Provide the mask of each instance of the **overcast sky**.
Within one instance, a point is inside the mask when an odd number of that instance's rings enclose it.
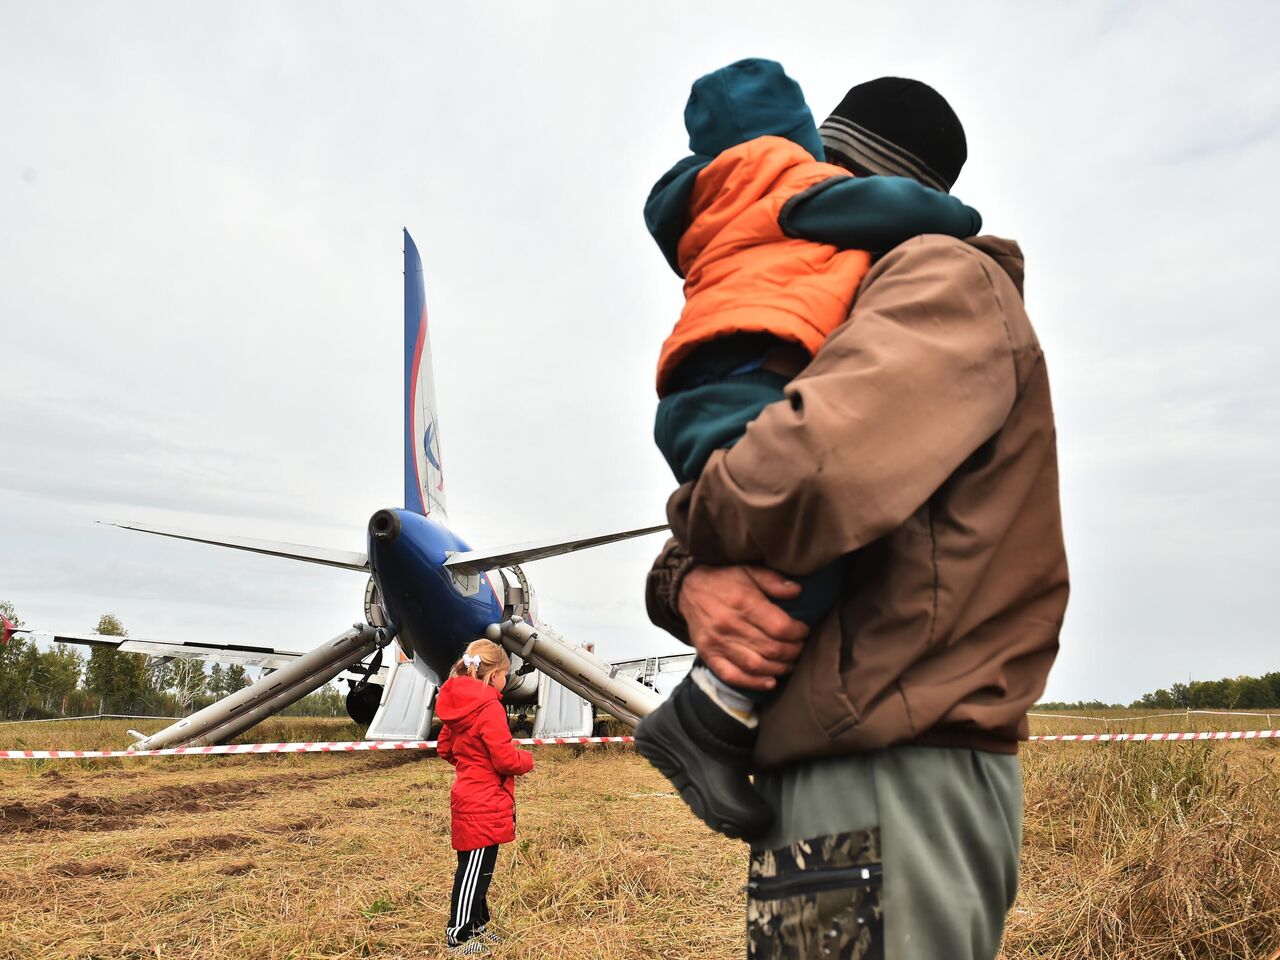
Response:
[[[1280,190],[1280,15],[1267,3],[518,3],[0,3],[0,593],[33,625],[84,631],[110,610],[138,637],[270,643],[307,649],[361,616],[359,575],[127,533],[93,521],[122,518],[359,550],[372,511],[401,502],[401,226],[407,226],[423,252],[452,525],[476,547],[660,523],[672,481],[651,440],[656,352],[681,307],[681,289],[644,229],[640,209],[653,180],[685,152],[682,107],[695,77],[746,55],[777,58],[799,82],[820,120],[853,83],[890,73],[924,79],[946,95],[966,124],[971,158],[954,192],[983,211],[987,231],[1019,239],[1027,256],[1027,302],[1049,360],[1057,410],[1072,601],[1048,698],[1126,700],[1173,681],[1280,669],[1274,609],[1280,534],[1280,316]],[[658,537],[529,565],[546,620],[615,659],[675,650],[678,645],[646,622],[642,583]]]

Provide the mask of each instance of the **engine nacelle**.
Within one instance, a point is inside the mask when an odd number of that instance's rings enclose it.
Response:
[[[375,627],[385,627],[389,625],[389,620],[382,605],[380,592],[374,578],[370,577],[367,584],[364,599],[364,611],[366,622]]]
[[[529,618],[536,617],[537,603],[536,594],[526,576],[517,564],[497,571],[503,587],[504,619],[514,616]],[[507,684],[503,691],[504,702],[508,704],[536,704],[538,700],[540,675],[518,655],[510,654],[511,666]]]

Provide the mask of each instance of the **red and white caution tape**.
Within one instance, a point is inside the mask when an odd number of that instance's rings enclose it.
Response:
[[[236,744],[129,751],[43,750],[0,750],[0,760],[45,759],[86,759],[205,755],[238,755],[396,751],[435,749],[438,741],[347,741],[343,742],[303,742]],[[1248,731],[1071,734],[1030,736],[1028,740],[1038,742],[1226,741],[1280,738],[1280,730],[1252,730]],[[514,744],[525,746],[626,743],[634,743],[634,736],[608,737],[526,738],[513,740]]]
[[[1090,742],[1159,741],[1243,740],[1280,738],[1280,730],[1251,730],[1245,731],[1138,733],[1115,733],[1048,735],[1030,736],[1028,740],[1041,742],[1056,741],[1061,742],[1084,741]]]
[[[359,752],[366,751],[427,750],[436,748],[437,741],[348,741],[344,742],[303,742],[236,744],[129,751],[35,750],[0,750],[0,759],[59,759],[82,758],[90,759],[198,755],[222,755]],[[514,739],[513,743],[520,745],[596,744],[633,742],[633,736],[619,737],[579,737]]]

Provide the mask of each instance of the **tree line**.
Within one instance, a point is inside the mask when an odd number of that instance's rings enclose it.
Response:
[[[108,714],[175,716],[188,714],[246,686],[250,681],[243,666],[211,664],[189,659],[166,659],[119,651],[111,647],[92,647],[87,657],[69,644],[57,644],[43,651],[28,637],[16,636],[0,647],[0,721]],[[329,684],[286,709],[285,715],[322,716],[345,716],[344,694]],[[125,637],[128,632],[118,618],[108,613],[101,616],[93,632],[104,636]],[[17,626],[23,626],[11,603],[0,601],[0,612]]]
[[[1131,709],[1280,710],[1280,670],[1257,677],[1244,675],[1232,678],[1171,684],[1169,688],[1162,688],[1146,693],[1126,706]],[[1041,709],[1060,710],[1080,710],[1125,709],[1125,704],[1108,704],[1096,701],[1044,702],[1036,705]]]

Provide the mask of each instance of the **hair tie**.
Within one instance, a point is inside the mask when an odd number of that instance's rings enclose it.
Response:
[[[468,668],[475,667],[480,667],[482,663],[482,658],[478,655],[464,654],[463,658],[462,658],[464,666]]]

